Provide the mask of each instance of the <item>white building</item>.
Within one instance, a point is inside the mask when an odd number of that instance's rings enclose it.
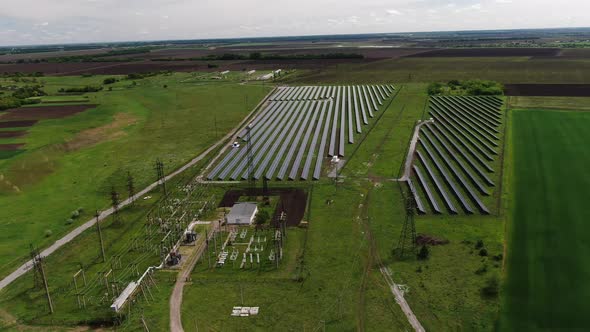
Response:
[[[234,204],[230,211],[230,213],[226,215],[225,220],[227,224],[232,225],[249,225],[253,223],[256,215],[258,211],[257,204],[250,202],[243,202]]]

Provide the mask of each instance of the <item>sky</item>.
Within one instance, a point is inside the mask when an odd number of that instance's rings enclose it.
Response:
[[[582,27],[590,25],[590,0],[420,0],[0,0],[0,46],[75,43],[119,41],[284,36],[332,34],[382,33],[434,31],[570,27]]]

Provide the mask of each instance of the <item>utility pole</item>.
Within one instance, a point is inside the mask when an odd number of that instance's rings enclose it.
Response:
[[[99,217],[100,215],[99,211],[97,210],[95,215],[96,219],[97,233],[98,233],[99,241],[103,263],[106,262],[104,247],[103,239],[101,230]]]
[[[156,161],[155,167],[157,174],[157,179],[160,183],[162,186],[165,197],[167,197],[167,191],[165,178],[164,171],[164,165],[162,161],[158,158]]]
[[[38,250],[39,249],[33,249],[32,257],[33,256],[34,257],[33,261],[35,270],[41,275],[41,279],[43,283],[50,312],[52,314],[54,313],[54,309],[52,300],[49,291],[48,283],[44,269],[43,263],[43,259],[40,254]]]
[[[131,200],[131,204],[133,207],[134,203],[135,189],[134,183],[134,179],[130,172],[128,170],[127,175],[127,186],[129,197]]]
[[[119,193],[116,191],[114,186],[112,186],[111,195],[111,200],[113,211],[113,221],[118,223],[119,219],[119,213],[118,215],[119,209],[120,200],[119,197]]]

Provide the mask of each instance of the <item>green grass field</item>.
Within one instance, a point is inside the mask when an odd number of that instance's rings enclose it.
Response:
[[[590,235],[590,228],[587,223],[590,217],[590,211],[585,205],[590,194],[590,180],[587,175],[587,167],[590,163],[590,155],[587,144],[590,139],[590,113],[574,112],[558,112],[538,109],[534,110],[515,110],[513,115],[512,136],[514,159],[511,211],[507,265],[507,276],[499,330],[512,331],[564,331],[584,331],[590,326],[589,308],[590,288],[587,281],[590,276],[590,264],[587,258],[590,253],[587,240]]]
[[[135,178],[136,188],[141,189],[155,180],[154,163],[157,157],[163,160],[166,174],[192,159],[236,126],[271,89],[266,85],[240,85],[238,81],[182,83],[191,74],[171,74],[152,77],[138,81],[134,86],[131,81],[123,80],[112,85],[113,91],[104,90],[100,92],[88,94],[90,102],[100,105],[96,108],[65,118],[41,121],[31,128],[27,136],[15,140],[26,143],[25,152],[14,155],[3,153],[0,160],[0,204],[2,211],[0,242],[0,276],[4,276],[26,259],[30,242],[43,248],[91,217],[95,209],[105,209],[109,204],[110,187],[114,185],[124,199],[126,195],[125,178],[128,170]],[[88,84],[99,84],[106,77],[42,77],[47,93],[56,93],[60,87],[82,86]],[[71,212],[82,206],[85,211],[72,225],[65,224]]]

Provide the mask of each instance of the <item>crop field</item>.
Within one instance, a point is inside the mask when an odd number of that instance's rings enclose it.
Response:
[[[550,111],[540,108],[514,110],[512,118],[513,169],[511,189],[513,193],[509,217],[507,272],[500,323],[500,329],[508,331],[565,331],[584,331],[590,326],[589,308],[590,287],[587,281],[590,275],[590,265],[587,258],[590,253],[588,245],[590,211],[586,206],[590,191],[590,181],[587,175],[587,166],[590,162],[590,154],[586,144],[590,138],[590,113],[584,112]]]
[[[422,214],[430,212],[439,214],[447,211],[452,214],[463,212],[469,214],[477,213],[490,214],[490,210],[482,200],[481,196],[491,196],[491,189],[496,185],[495,178],[492,174],[495,170],[489,165],[500,155],[502,147],[500,127],[502,123],[503,115],[501,110],[503,103],[501,99],[493,97],[431,97],[429,107],[429,115],[435,122],[423,124],[420,130],[419,144],[414,159],[412,178],[407,182],[415,199],[417,211]]]
[[[284,87],[271,96],[256,118],[239,133],[242,143],[241,147],[230,150],[227,154],[207,176],[209,180],[261,178],[281,180],[307,180],[311,177],[315,180],[319,180],[322,174],[325,157],[346,157],[346,146],[355,143],[369,124],[369,122],[394,93],[394,86],[386,85],[371,86],[318,86]]]

